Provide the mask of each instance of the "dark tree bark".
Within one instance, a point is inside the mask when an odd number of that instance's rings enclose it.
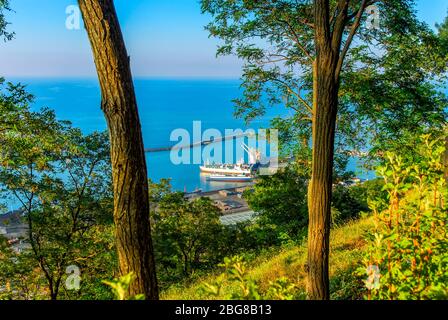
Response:
[[[307,290],[308,298],[312,300],[326,300],[330,298],[329,283],[329,249],[332,193],[334,157],[334,146],[337,114],[338,110],[338,95],[341,69],[346,55],[355,34],[359,27],[363,12],[370,1],[364,0],[360,1],[359,10],[342,49],[342,41],[347,25],[349,0],[338,0],[334,21],[331,16],[329,0],[314,0],[314,17],[316,57],[313,66],[313,92],[314,96],[313,107],[313,128],[312,139],[313,144],[311,180],[309,184],[308,197],[309,215],[307,277]]]
[[[106,117],[110,134],[114,195],[114,213],[115,229],[120,271],[122,275],[132,272],[136,275],[136,279],[130,288],[129,295],[145,294],[146,299],[158,299],[158,291],[152,242],[150,234],[149,207],[149,200],[146,163],[141,128],[129,60],[114,5],[112,0],[78,0],[86,28],[91,44],[102,93],[102,109]]]
[[[335,123],[337,108],[337,84],[328,82],[328,83],[320,81],[317,90],[317,103],[313,117],[316,124],[313,129],[312,177],[309,186],[308,196],[309,210],[308,255],[308,295],[309,299],[329,299],[329,247],[331,212],[332,186],[334,155]],[[317,63],[317,67],[321,72],[318,71],[318,80],[328,79],[332,75],[326,72],[318,67],[325,62],[321,61]]]
[[[308,196],[309,216],[308,249],[308,279],[307,286],[308,298],[314,300],[329,299],[329,246],[331,211],[332,183],[334,156],[335,129],[338,100],[338,85],[335,80],[335,58],[327,52],[328,47],[319,45],[315,66],[315,101],[313,109],[313,126],[312,175],[309,186]]]

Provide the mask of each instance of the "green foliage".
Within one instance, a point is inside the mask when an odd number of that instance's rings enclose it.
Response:
[[[103,283],[110,287],[117,301],[118,300],[144,300],[145,296],[142,294],[131,297],[128,297],[128,292],[129,288],[133,281],[135,281],[135,274],[131,273],[129,274],[121,277],[117,279],[115,279],[111,281],[103,281]]]
[[[298,165],[292,165],[272,176],[262,177],[255,185],[253,189],[246,192],[244,196],[253,210],[259,213],[257,224],[259,228],[252,227],[260,236],[265,238],[264,243],[275,244],[284,244],[291,240],[298,242],[304,234],[303,230],[306,228],[308,220],[307,203],[307,177],[299,172]],[[350,187],[338,185],[334,189],[332,202],[333,224],[343,223],[350,219],[356,219],[364,212],[369,212],[368,199],[384,198],[386,193],[381,190],[384,184],[380,179],[366,182],[362,184]]]
[[[337,225],[346,222],[351,219],[356,219],[360,217],[362,213],[370,212],[368,204],[368,199],[371,194],[376,192],[378,188],[382,188],[382,184],[378,185],[377,180],[369,181],[362,184],[349,187],[339,185],[334,188],[332,200],[332,214],[333,224]]]
[[[236,256],[232,258],[225,258],[224,263],[219,265],[225,269],[225,272],[215,279],[214,283],[204,283],[201,289],[204,294],[210,297],[220,297],[223,286],[225,283],[236,283],[238,287],[237,291],[230,294],[226,299],[233,300],[292,300],[297,297],[297,286],[289,281],[288,279],[283,277],[269,283],[268,290],[264,293],[261,292],[256,282],[247,275],[247,264],[241,256]]]
[[[385,162],[379,169],[379,173],[384,177],[385,183],[384,189],[388,194],[387,208],[381,212],[374,207],[377,223],[376,230],[369,238],[370,246],[364,262],[364,267],[359,270],[359,275],[368,276],[366,285],[370,291],[366,298],[375,299],[409,300],[414,299],[448,299],[448,257],[446,253],[448,249],[447,225],[448,221],[447,194],[447,182],[443,176],[444,166],[441,159],[445,149],[445,138],[440,138],[427,134],[416,140],[414,151],[409,153],[399,154],[389,152],[385,154]]]
[[[266,231],[270,230],[275,233],[278,237],[283,233],[292,238],[297,240],[300,230],[307,226],[307,192],[306,177],[299,174],[295,166],[290,166],[272,176],[261,177],[252,190],[245,193],[244,196],[251,208],[259,214],[257,223],[263,227]]]
[[[440,128],[446,118],[446,99],[436,88],[444,81],[443,76],[447,69],[446,41],[443,43],[446,23],[440,26],[440,38],[426,25],[416,19],[413,0],[389,0],[375,2],[381,13],[380,28],[372,30],[366,25],[367,14],[363,15],[359,29],[346,57],[342,72],[339,92],[338,125],[335,143],[336,178],[344,173],[349,151],[355,150],[368,151],[366,146],[375,147],[369,156],[378,159],[378,152],[385,149],[393,150],[402,135],[430,126]],[[212,16],[212,20],[206,27],[212,37],[220,39],[222,44],[217,50],[217,55],[235,55],[244,62],[242,81],[243,96],[235,100],[236,115],[250,121],[265,114],[268,108],[282,106],[293,111],[285,117],[273,119],[272,126],[280,130],[280,145],[284,154],[293,153],[306,167],[309,163],[313,91],[312,63],[315,57],[314,11],[312,1],[308,1],[202,0],[202,11]],[[350,1],[348,26],[353,25],[354,14],[362,2],[358,1]],[[330,1],[330,10],[336,14],[337,1]],[[343,38],[346,39],[350,28],[345,29]]]
[[[41,286],[45,285],[45,280],[43,274],[39,272],[35,272],[36,265],[31,255],[25,253],[19,256],[18,253],[13,250],[5,239],[0,235],[0,289],[0,300],[22,300],[45,299],[45,292],[42,292]]]
[[[9,33],[11,32],[6,31],[6,29],[9,24],[6,20],[4,15],[6,10],[7,11],[11,11],[11,9],[9,5],[9,0],[0,0],[0,38],[4,38],[4,41],[10,40],[14,37],[14,33]]]
[[[215,257],[219,252],[218,247],[223,228],[219,220],[220,210],[207,198],[200,198],[191,201],[185,198],[184,194],[179,192],[173,194],[167,180],[158,185],[150,182],[150,195],[153,202],[151,214],[153,238],[157,261],[161,272],[168,279],[190,276],[193,272],[199,268],[215,262]]]
[[[95,133],[85,136],[78,130],[71,127],[69,123],[57,120],[53,111],[46,109],[37,112],[31,111],[29,107],[32,97],[27,94],[23,86],[9,84],[5,90],[1,90],[0,105],[0,194],[7,203],[18,203],[28,232],[25,240],[29,247],[23,253],[16,255],[6,252],[7,259],[0,261],[0,285],[8,282],[11,286],[10,292],[20,296],[29,291],[20,280],[25,276],[39,279],[40,297],[44,294],[53,299],[61,295],[73,298],[83,296],[87,291],[71,292],[62,289],[66,276],[66,268],[72,264],[81,268],[84,279],[94,279],[93,272],[110,273],[114,259],[112,242],[105,231],[111,232],[109,227],[112,223],[112,195],[108,137],[106,133]],[[109,262],[107,264],[101,263],[96,259]],[[18,268],[22,264],[26,269]],[[109,258],[103,260],[103,255]]]
[[[330,299],[333,300],[347,301],[354,300],[362,300],[365,292],[362,281],[356,274],[356,266],[359,260],[353,259],[355,257],[349,257],[354,260],[351,261],[355,267],[351,267],[337,273],[330,278],[330,290],[331,294]]]
[[[376,160],[381,158],[385,151],[409,152],[413,147],[413,137],[421,134],[430,128],[436,134],[442,130],[448,115],[446,109],[447,101],[446,96],[438,89],[444,85],[447,68],[447,56],[443,53],[446,47],[428,26],[415,20],[415,14],[411,13],[412,18],[405,25],[409,26],[409,30],[404,34],[398,30],[392,34],[382,33],[380,41],[375,47],[385,52],[381,56],[372,51],[372,46],[363,45],[353,51],[353,59],[348,64],[342,77],[340,107],[342,114],[346,114],[347,118],[341,119],[340,130],[356,133],[357,139],[356,144],[363,146],[367,145],[371,146],[369,156]]]
[[[150,188],[152,231],[159,278],[162,287],[170,286],[181,281],[190,281],[215,267],[225,256],[241,254],[251,260],[264,249],[274,245],[294,243],[298,238],[297,234],[291,236],[285,232],[286,228],[280,224],[276,225],[279,221],[273,221],[264,223],[259,221],[244,223],[232,226],[222,226],[219,220],[220,212],[209,199],[201,199],[189,200],[185,198],[183,193],[172,192],[169,180],[163,180],[157,184],[150,181]],[[281,209],[277,208],[278,218],[282,220]],[[266,200],[266,204],[275,209],[274,203],[269,205],[269,200]],[[291,223],[283,218],[282,223]],[[306,207],[302,209],[306,216]],[[276,205],[282,202],[275,202]]]
[[[440,39],[442,42],[443,46],[445,49],[445,53],[448,57],[448,16],[447,16],[442,24],[437,24],[436,26],[438,30],[438,35]]]
[[[351,192],[353,197],[365,205],[369,205],[376,201],[382,201],[387,199],[387,191],[384,190],[384,180],[380,178],[376,178],[378,179],[369,180],[361,184],[355,186],[351,188]],[[375,207],[381,211],[382,211],[383,207],[379,207]]]
[[[363,298],[363,280],[359,278],[351,272],[358,267],[366,249],[366,243],[363,239],[364,235],[374,228],[373,217],[367,217],[356,220],[352,220],[340,227],[335,228],[332,232],[331,247],[330,281],[331,299],[338,300],[358,300]],[[289,284],[296,284],[296,289],[293,293],[295,299],[302,300],[306,299],[305,287],[306,271],[304,266],[307,260],[307,243],[305,242],[292,246],[280,247],[272,247],[252,252],[251,254],[238,254],[246,264],[245,273],[246,277],[254,281],[262,298],[271,299],[266,297],[272,283],[276,283],[281,278],[285,277],[289,279]],[[190,281],[178,284],[162,291],[161,299],[174,300],[200,300],[207,299],[218,300],[229,299],[232,295],[241,296],[240,282],[228,281],[227,273],[222,274],[214,272],[210,272]]]
[[[150,191],[152,229],[159,279],[162,287],[170,286],[183,281],[190,281],[212,269],[228,255],[242,254],[251,259],[264,249],[276,244],[291,242],[291,238],[283,232],[278,234],[274,230],[276,226],[272,224],[268,226],[257,223],[250,222],[229,226],[222,226],[219,219],[221,213],[209,199],[203,198],[187,200],[182,193],[172,192],[169,180],[163,180],[159,183],[150,182]]]

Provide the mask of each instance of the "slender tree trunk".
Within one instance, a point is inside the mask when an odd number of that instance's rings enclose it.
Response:
[[[331,211],[332,185],[335,131],[338,100],[338,76],[336,76],[336,70],[339,57],[338,51],[334,50],[328,40],[330,32],[328,22],[328,2],[321,1],[315,5],[316,27],[316,59],[313,66],[314,79],[313,124],[313,131],[312,174],[308,192],[309,221],[308,240],[308,256],[307,269],[308,273],[307,286],[308,298],[312,300],[326,300],[330,298],[329,285],[329,247]]]
[[[319,72],[317,103],[314,108],[313,123],[313,133],[312,174],[308,194],[309,218],[308,247],[308,298],[314,300],[329,299],[329,247],[331,212],[332,183],[334,156],[334,149],[335,129],[337,106],[337,85],[329,81],[324,81],[330,79],[332,75],[326,75],[322,72]]]
[[[446,182],[448,183],[448,136],[445,139],[445,151],[443,159],[444,169],[444,174]],[[448,129],[446,130],[448,131]],[[446,133],[448,134],[448,132]]]
[[[110,134],[114,195],[114,218],[120,273],[124,275],[132,272],[136,275],[136,279],[130,288],[129,295],[145,294],[146,299],[158,299],[158,291],[152,242],[150,234],[149,201],[147,173],[141,128],[129,60],[113,2],[113,0],[78,0],[92,48],[102,93],[102,109],[106,117]]]
[[[56,296],[54,288],[53,284],[53,281],[51,280],[49,284],[49,289],[50,299],[54,301],[57,300],[57,294]]]

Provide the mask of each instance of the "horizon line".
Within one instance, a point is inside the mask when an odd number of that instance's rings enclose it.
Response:
[[[131,77],[135,80],[198,80],[241,80],[241,76],[222,76],[190,75],[184,76],[180,75],[176,76],[168,76],[150,75],[146,76],[138,75]],[[22,79],[26,80],[31,79],[55,79],[68,80],[72,79],[93,80],[98,80],[98,76],[86,75],[67,75],[69,76],[63,75],[25,75],[1,75],[1,77],[8,81],[8,79],[15,79],[13,80]]]

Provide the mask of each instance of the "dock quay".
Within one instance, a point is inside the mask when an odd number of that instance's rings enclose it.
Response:
[[[218,190],[203,192],[198,192],[186,193],[185,196],[188,199],[192,200],[203,197],[208,198],[214,202],[217,207],[221,210],[223,217],[231,215],[248,213],[248,217],[250,212],[253,216],[253,212],[249,207],[248,203],[244,200],[243,196],[243,192],[251,188],[253,184],[248,185],[239,187],[222,189]]]
[[[217,138],[209,140],[205,140],[189,144],[183,145],[175,145],[166,147],[152,148],[146,148],[144,149],[145,153],[149,153],[164,152],[177,150],[188,149],[192,149],[197,147],[211,145],[209,144],[219,143],[227,140],[243,138],[252,136],[254,134],[248,133],[241,133],[243,134],[238,134],[225,136],[220,138]]]

